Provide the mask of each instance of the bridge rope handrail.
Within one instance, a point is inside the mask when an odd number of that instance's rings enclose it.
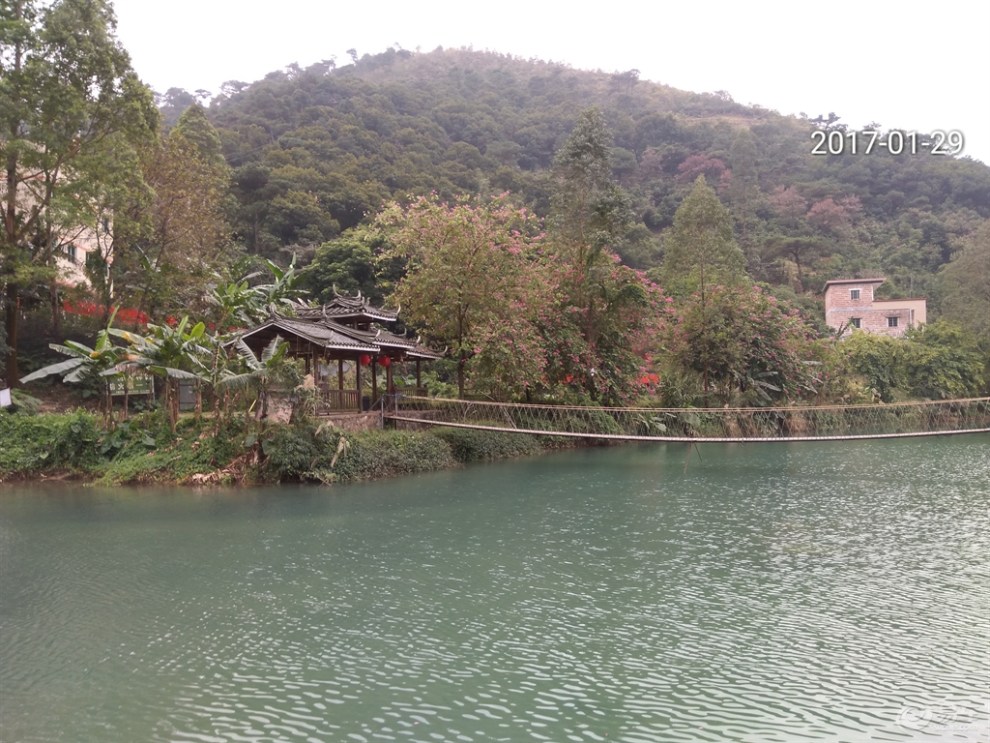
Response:
[[[643,413],[650,412],[683,413],[687,412],[710,413],[719,412],[732,413],[747,412],[751,413],[869,409],[868,410],[930,406],[944,406],[952,404],[990,403],[990,397],[959,398],[940,400],[906,401],[885,403],[860,403],[816,405],[798,405],[755,407],[660,407],[560,405],[536,403],[510,403],[487,400],[481,400],[401,395],[400,400],[415,402],[437,402],[484,406],[520,408],[587,411],[609,411]]]
[[[805,406],[692,408],[608,407],[526,403],[502,403],[492,401],[400,396],[394,410],[385,414],[389,420],[421,425],[552,436],[614,440],[669,442],[723,442],[822,441],[889,438],[990,432],[990,397],[891,403]]]

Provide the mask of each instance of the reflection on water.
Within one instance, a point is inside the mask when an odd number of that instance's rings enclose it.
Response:
[[[544,458],[352,487],[189,492],[73,489],[0,490],[0,741],[883,741],[988,740],[987,683],[990,676],[990,460],[986,435],[921,440],[732,446],[634,446],[571,452]]]

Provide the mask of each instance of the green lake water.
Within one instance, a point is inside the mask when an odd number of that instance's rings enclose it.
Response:
[[[67,485],[0,488],[0,742],[185,741],[964,741],[990,741],[990,436],[970,435],[906,440],[790,444],[629,446],[572,451],[533,459],[355,486],[211,490],[106,490]]]

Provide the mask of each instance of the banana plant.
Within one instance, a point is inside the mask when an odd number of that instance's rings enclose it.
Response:
[[[290,308],[307,293],[295,287],[301,275],[296,271],[296,256],[293,255],[290,265],[284,270],[267,258],[265,262],[274,279],[272,282],[258,285],[253,288],[256,293],[256,302],[261,311],[259,316],[254,317],[256,322],[262,321],[269,312]]]
[[[119,369],[140,369],[164,379],[164,395],[163,399],[171,430],[175,432],[179,410],[179,380],[188,379],[196,381],[197,401],[197,415],[202,411],[201,386],[212,352],[212,340],[206,332],[205,324],[200,322],[190,328],[189,316],[185,316],[174,326],[149,324],[145,335],[112,328],[107,329],[109,333],[126,341],[128,345],[118,364]]]
[[[230,372],[219,382],[219,386],[234,389],[243,389],[249,387],[256,387],[258,391],[258,398],[254,407],[256,420],[262,420],[267,416],[269,392],[273,382],[277,381],[286,371],[286,356],[288,349],[288,343],[282,340],[280,336],[276,336],[263,350],[259,359],[243,339],[238,339],[235,346],[239,358],[247,371],[235,374]]]
[[[63,383],[81,383],[87,381],[98,381],[101,389],[101,408],[105,425],[109,426],[113,425],[113,415],[111,389],[111,379],[123,373],[118,368],[123,348],[113,344],[110,336],[114,330],[110,327],[116,314],[116,308],[108,320],[108,326],[97,333],[93,348],[73,340],[67,340],[62,344],[49,344],[50,349],[70,358],[42,368],[22,378],[20,383],[27,383],[53,375],[61,375]]]
[[[250,273],[239,280],[215,287],[208,297],[208,301],[217,308],[218,330],[232,322],[244,326],[250,326],[262,322],[273,312],[290,312],[302,299],[306,292],[295,287],[300,277],[295,266],[295,256],[290,264],[285,270],[266,258],[265,263],[274,281],[251,285],[251,281],[262,275],[261,271]]]

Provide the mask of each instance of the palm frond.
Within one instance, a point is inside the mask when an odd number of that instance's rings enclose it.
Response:
[[[236,390],[244,389],[252,386],[257,383],[258,379],[254,372],[249,372],[240,374],[228,374],[217,382],[217,386],[229,388]]]
[[[74,358],[44,367],[20,379],[21,384],[28,383],[55,374],[67,374],[87,363],[87,358]]]
[[[262,364],[269,368],[279,362],[285,355],[288,349],[288,343],[282,339],[278,334],[263,350],[261,360]]]
[[[94,354],[94,349],[79,343],[70,340],[66,340],[65,344],[49,344],[49,348],[67,356],[91,358],[91,354]]]
[[[253,351],[244,340],[243,338],[238,338],[235,344],[238,355],[250,369],[255,370],[259,369],[261,363]]]

